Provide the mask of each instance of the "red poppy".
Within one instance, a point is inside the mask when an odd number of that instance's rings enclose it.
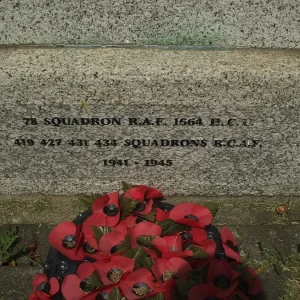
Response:
[[[128,233],[128,229],[129,227],[127,226],[132,226],[132,227],[134,226],[130,223],[132,223],[134,219],[130,220],[127,220],[129,221],[123,220],[121,220],[118,224],[113,227],[111,227],[112,232],[113,231],[116,231],[121,233],[125,235],[129,234]],[[135,224],[136,226],[136,223]]]
[[[33,283],[34,288],[33,289],[33,293],[29,296],[29,300],[50,300],[52,296],[59,292],[60,287],[57,278],[53,277],[48,280],[47,276],[44,274],[36,274],[34,278]]]
[[[173,300],[177,297],[175,295],[177,287],[176,280],[173,280],[171,279],[164,282],[157,282],[155,285],[155,289],[158,293],[162,293],[164,297],[163,299],[166,300]]]
[[[260,293],[262,289],[262,286],[261,281],[257,274],[253,269],[248,266],[247,266],[245,274],[244,272],[241,273],[241,277],[239,281],[238,289],[242,292],[247,295],[256,295]],[[236,270],[238,270],[237,268],[238,264],[231,263],[230,265]]]
[[[73,222],[63,222],[57,226],[52,230],[48,236],[48,240],[51,245],[56,249],[69,258],[73,260],[80,260],[84,258],[85,254],[81,247],[83,243],[83,235],[81,232],[81,225],[76,226]]]
[[[183,252],[182,245],[182,239],[181,235],[178,235],[174,236],[166,236],[157,238],[152,241],[153,246],[161,253],[162,257],[168,259],[174,257],[182,257],[182,258],[186,257],[193,256],[193,252],[190,250],[184,250]]]
[[[97,215],[101,215],[105,220],[106,225],[102,225],[100,226],[105,226],[112,227],[116,225],[119,222],[121,210],[119,200],[119,193],[117,192],[112,192],[114,193],[107,194],[95,200],[92,206],[93,213]]]
[[[182,239],[185,241],[198,245],[203,245],[204,243],[207,239],[207,234],[205,230],[201,228],[196,228],[194,227],[190,230],[182,233]]]
[[[106,255],[111,255],[115,253],[118,249],[122,242],[125,238],[125,235],[119,232],[110,232],[102,236],[99,242],[99,248],[101,252],[102,253]]]
[[[87,293],[92,291],[93,290],[88,287],[86,287],[86,281],[91,275],[95,270],[93,263],[88,262],[84,262],[79,265],[77,269],[77,275],[73,274],[67,275],[62,282],[61,291],[64,297],[65,298],[69,300],[78,300],[83,298],[86,294]]]
[[[204,266],[209,264],[209,263],[214,257],[216,249],[216,245],[215,242],[209,239],[207,239],[199,246],[196,245],[196,247],[198,247],[205,251],[208,255],[208,257],[204,259],[198,259],[190,262],[191,266],[194,267],[199,267]]]
[[[127,225],[125,226],[129,229],[135,226],[136,226],[137,216],[135,216],[129,215],[126,219],[122,220],[121,220],[119,224],[121,223],[125,225]]]
[[[135,187],[130,189],[126,190],[123,196],[124,198],[128,198],[134,200],[144,201],[153,200],[160,200],[164,198],[164,196],[159,190],[152,187],[147,186],[143,185],[136,185]]]
[[[156,216],[156,221],[163,221],[167,219],[169,219],[169,217],[170,211],[165,211],[159,208],[155,208]]]
[[[97,241],[94,236],[93,228],[92,225],[93,219],[92,217],[89,221],[91,225],[90,225],[89,229],[85,224],[83,231],[84,235],[84,248],[86,255],[97,259],[96,256],[98,256],[97,253],[100,249],[99,250],[99,245]],[[128,228],[126,227],[127,223],[129,224],[129,222],[124,222],[126,220],[122,220],[115,226],[110,228],[111,231],[116,231],[121,233],[126,236],[128,232]],[[101,227],[107,227],[105,226],[98,226]],[[94,215],[92,216],[96,216],[98,215]]]
[[[242,261],[242,260],[239,253],[238,254],[239,249],[237,245],[237,243],[233,234],[225,225],[220,231],[221,237],[222,242],[225,253],[226,256],[234,260],[239,263],[243,262]]]
[[[250,300],[248,296],[247,296],[242,292],[238,290],[236,290],[232,298],[235,299],[234,295],[235,296],[238,296],[238,298],[236,299],[241,300]]]
[[[189,263],[185,260],[181,258],[177,257],[173,257],[169,259],[156,259],[152,267],[152,271],[157,280],[160,281],[164,282],[168,280],[177,279],[181,277],[185,277],[186,272],[193,270]]]
[[[145,221],[145,222],[138,223],[135,227],[131,229],[131,234],[130,236],[132,249],[138,246],[139,245],[137,239],[140,236],[149,236],[160,237],[160,236],[162,232],[162,228],[158,225],[154,223]]]
[[[104,285],[108,285],[117,284],[126,273],[133,272],[134,266],[134,260],[130,258],[121,256],[112,256],[110,260],[105,262],[106,261],[98,261],[94,263],[96,269],[100,277],[102,282]]]
[[[107,286],[95,290],[91,292],[82,298],[80,299],[85,300],[91,300],[104,299],[108,299],[110,293],[114,287],[115,286]]]
[[[145,215],[151,212],[153,205],[153,200],[157,199],[161,199],[164,198],[163,194],[159,191],[158,190],[148,186],[139,185],[141,186],[136,186],[133,188],[126,190],[124,194],[123,193],[123,198],[128,199],[136,200],[140,201],[136,206],[134,210],[134,212],[141,215]]]
[[[157,289],[155,289],[154,281],[155,279],[152,274],[148,269],[144,268],[141,268],[136,271],[126,276],[119,284],[119,286],[122,292],[127,299],[128,300],[142,299],[150,297],[158,293]]]
[[[170,211],[170,213],[169,217],[175,222],[181,224],[183,224],[194,227],[199,227],[203,228],[208,225],[211,224],[212,220],[212,214],[206,207],[199,205],[191,203],[184,203],[176,206]]]
[[[216,297],[220,298],[224,298],[231,297],[234,293],[237,288],[239,281],[240,273],[231,268],[230,264],[225,260],[213,259],[209,265],[208,273],[206,281],[207,284],[214,285],[214,291],[217,287]]]
[[[188,300],[203,300],[210,299],[214,300],[220,299],[216,297],[216,296],[218,289],[215,285],[211,284],[200,284],[193,286],[188,292],[187,296]]]

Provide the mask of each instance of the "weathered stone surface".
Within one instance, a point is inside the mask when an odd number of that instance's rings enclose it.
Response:
[[[178,0],[174,1],[164,0],[153,1],[149,0],[100,0],[63,1],[39,0],[0,1],[0,44],[43,44],[47,43],[62,44],[178,44],[201,45],[216,45],[246,47],[261,47],[300,48],[299,22],[300,8],[297,0],[288,0],[283,2],[279,0],[254,0],[248,1],[234,0],[214,1],[204,0],[198,1]]]
[[[1,50],[0,97],[0,141],[1,160],[0,193],[29,194],[33,193],[56,194],[72,194],[98,192],[107,192],[120,188],[120,180],[159,186],[166,194],[235,195],[257,194],[262,195],[299,195],[300,158],[299,145],[300,122],[299,118],[300,72],[300,53],[296,51],[180,51],[109,49],[29,49]],[[120,118],[121,125],[75,125],[65,125],[53,126],[54,122],[64,122],[60,118],[99,118],[106,124],[108,118]],[[150,118],[155,125],[129,125],[129,118]],[[132,147],[132,139],[158,142],[152,146]],[[123,166],[105,166],[105,160],[122,159]],[[145,166],[147,159],[163,160],[165,165]],[[175,118],[194,119],[186,125],[175,125]],[[116,145],[105,146],[105,139],[116,140]],[[36,118],[37,125],[31,124],[22,118]],[[173,165],[168,167],[168,160],[172,160]],[[220,118],[219,124],[214,118]],[[201,124],[194,124],[197,119]],[[161,122],[154,118],[162,118]],[[127,158],[129,166],[125,166]]]

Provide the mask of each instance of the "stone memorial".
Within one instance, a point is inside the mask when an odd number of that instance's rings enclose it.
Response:
[[[300,57],[298,51],[251,50],[195,51],[154,49],[114,49],[110,48],[84,49],[36,49],[31,47],[22,49],[4,49],[0,51],[1,70],[0,74],[1,114],[0,142],[1,159],[0,190],[1,194],[25,194],[34,193],[57,194],[72,194],[109,191],[118,188],[121,180],[132,182],[146,182],[151,185],[158,186],[167,194],[232,195],[300,195],[298,180],[300,174],[299,133]]]
[[[225,0],[221,1],[201,0],[177,0],[173,1],[163,0],[83,0],[79,1],[35,0],[13,0],[9,1],[0,1],[0,44],[8,45],[13,44],[76,44],[87,45],[142,44],[206,45],[237,47],[259,47],[300,48],[299,29],[299,22],[300,8],[298,0],[251,0],[247,1],[239,0]]]

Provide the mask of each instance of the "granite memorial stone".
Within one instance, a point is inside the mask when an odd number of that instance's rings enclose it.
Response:
[[[247,50],[223,51],[167,51],[156,49],[27,49],[1,49],[0,54],[1,67],[0,76],[0,148],[1,154],[0,193],[7,194],[44,193],[49,194],[72,194],[110,191],[119,187],[121,180],[158,186],[167,194],[232,195],[299,195],[300,157],[299,147],[300,141],[299,97],[300,93],[300,56],[297,51]]]
[[[201,0],[156,0],[75,0],[71,1],[47,0],[13,0],[9,1],[0,1],[0,44],[89,44],[93,45],[122,44],[153,44],[206,45],[235,47],[300,48],[300,6],[298,0],[251,0],[247,1],[239,0],[225,0],[221,1]]]

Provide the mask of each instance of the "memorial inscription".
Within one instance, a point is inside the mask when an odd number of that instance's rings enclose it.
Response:
[[[145,147],[161,147],[204,148],[214,147],[219,148],[227,147],[232,148],[262,148],[262,142],[260,139],[230,138],[216,138],[204,137],[201,139],[191,139],[187,138],[175,139],[157,139],[133,138],[121,140],[111,139],[104,137],[100,139],[83,139],[79,138],[71,139],[66,138],[64,139],[55,136],[50,138],[38,138],[34,139],[21,137],[14,139],[13,144],[22,147],[29,147],[38,146],[51,148],[54,147],[64,147],[67,149],[71,147],[96,148],[111,147],[115,147],[119,146],[124,147],[140,148]],[[174,118],[169,120],[165,118],[159,117],[134,118],[108,117],[98,118],[100,117],[48,117],[40,119],[38,118],[28,118],[24,117],[23,119],[25,126],[52,126],[56,127],[75,126],[121,126],[169,126],[173,127],[182,126],[191,127],[191,126],[200,128],[200,134],[202,126],[216,126],[220,127],[225,126],[233,127],[238,126],[249,126],[253,125],[253,121],[249,119],[233,118],[222,118],[216,117],[204,119],[200,117],[188,118]],[[102,159],[102,166],[129,166],[133,164],[139,164],[140,162],[125,158]],[[142,163],[145,166],[173,166],[173,159],[170,157],[166,159],[156,159],[155,157],[150,159],[144,159]]]
[[[121,180],[161,187],[165,194],[222,195],[300,195],[299,181],[300,175],[300,155],[299,82],[300,58],[296,52],[276,51],[165,51],[149,49],[76,49],[16,49],[13,53],[2,50],[0,54],[4,72],[0,72],[0,146],[1,157],[0,193],[17,194],[38,193],[53,194],[104,193],[118,188]]]

